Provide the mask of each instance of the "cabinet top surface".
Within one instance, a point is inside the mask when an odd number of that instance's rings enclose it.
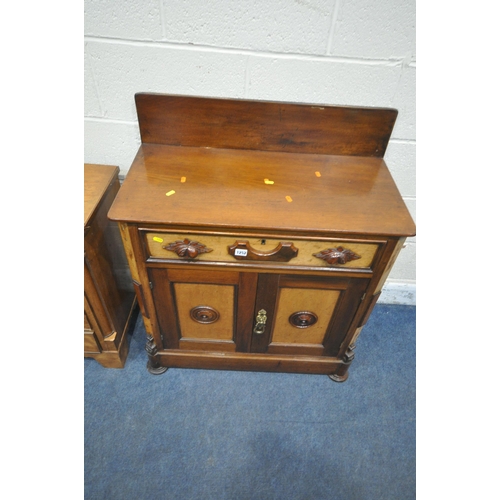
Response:
[[[198,228],[228,229],[233,230],[244,229],[399,236],[414,236],[415,225],[382,158],[291,153],[199,147],[185,147],[143,143],[139,149],[135,159],[108,215],[113,220],[142,224],[160,224]]]
[[[84,164],[84,226],[87,225],[92,216],[109,186],[118,174],[119,168],[115,166],[90,164]]]

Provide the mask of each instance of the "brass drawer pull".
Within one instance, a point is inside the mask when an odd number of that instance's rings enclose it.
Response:
[[[228,247],[228,253],[238,260],[267,261],[274,261],[287,262],[298,255],[298,250],[292,242],[279,243],[274,249],[268,252],[259,251],[251,247],[250,243],[247,241],[236,241],[233,245]]]
[[[258,313],[257,317],[256,318],[256,323],[254,327],[253,332],[255,334],[262,334],[265,332],[265,328],[267,320],[267,315],[266,311],[262,309]]]

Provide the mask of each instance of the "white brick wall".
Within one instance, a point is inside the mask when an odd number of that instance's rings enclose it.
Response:
[[[84,93],[85,133],[84,162],[119,165],[122,176],[126,174],[140,142],[135,112],[134,93],[148,91],[192,95],[348,105],[384,106],[398,108],[399,115],[385,159],[415,220],[416,191],[415,184],[416,152],[416,103],[415,0],[254,0],[250,2],[243,0],[85,0],[85,80]],[[401,303],[415,303],[416,262],[416,238],[410,238],[390,276],[381,301]]]

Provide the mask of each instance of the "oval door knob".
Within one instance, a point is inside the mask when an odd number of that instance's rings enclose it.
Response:
[[[219,319],[220,315],[218,311],[213,308],[209,306],[198,306],[190,310],[190,317],[195,321],[202,324],[210,324],[215,322]]]
[[[289,322],[294,326],[298,328],[306,328],[313,325],[318,321],[318,317],[315,313],[308,311],[300,311],[292,314],[289,318]]]

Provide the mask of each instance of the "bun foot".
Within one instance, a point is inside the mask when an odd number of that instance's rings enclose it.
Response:
[[[347,374],[341,376],[339,375],[334,374],[332,375],[328,375],[329,378],[334,381],[339,383],[344,382],[346,381],[348,377],[348,373],[345,373]]]
[[[147,363],[147,368],[148,372],[154,375],[160,375],[164,373],[168,370],[168,367],[158,366],[154,366],[150,359]]]

